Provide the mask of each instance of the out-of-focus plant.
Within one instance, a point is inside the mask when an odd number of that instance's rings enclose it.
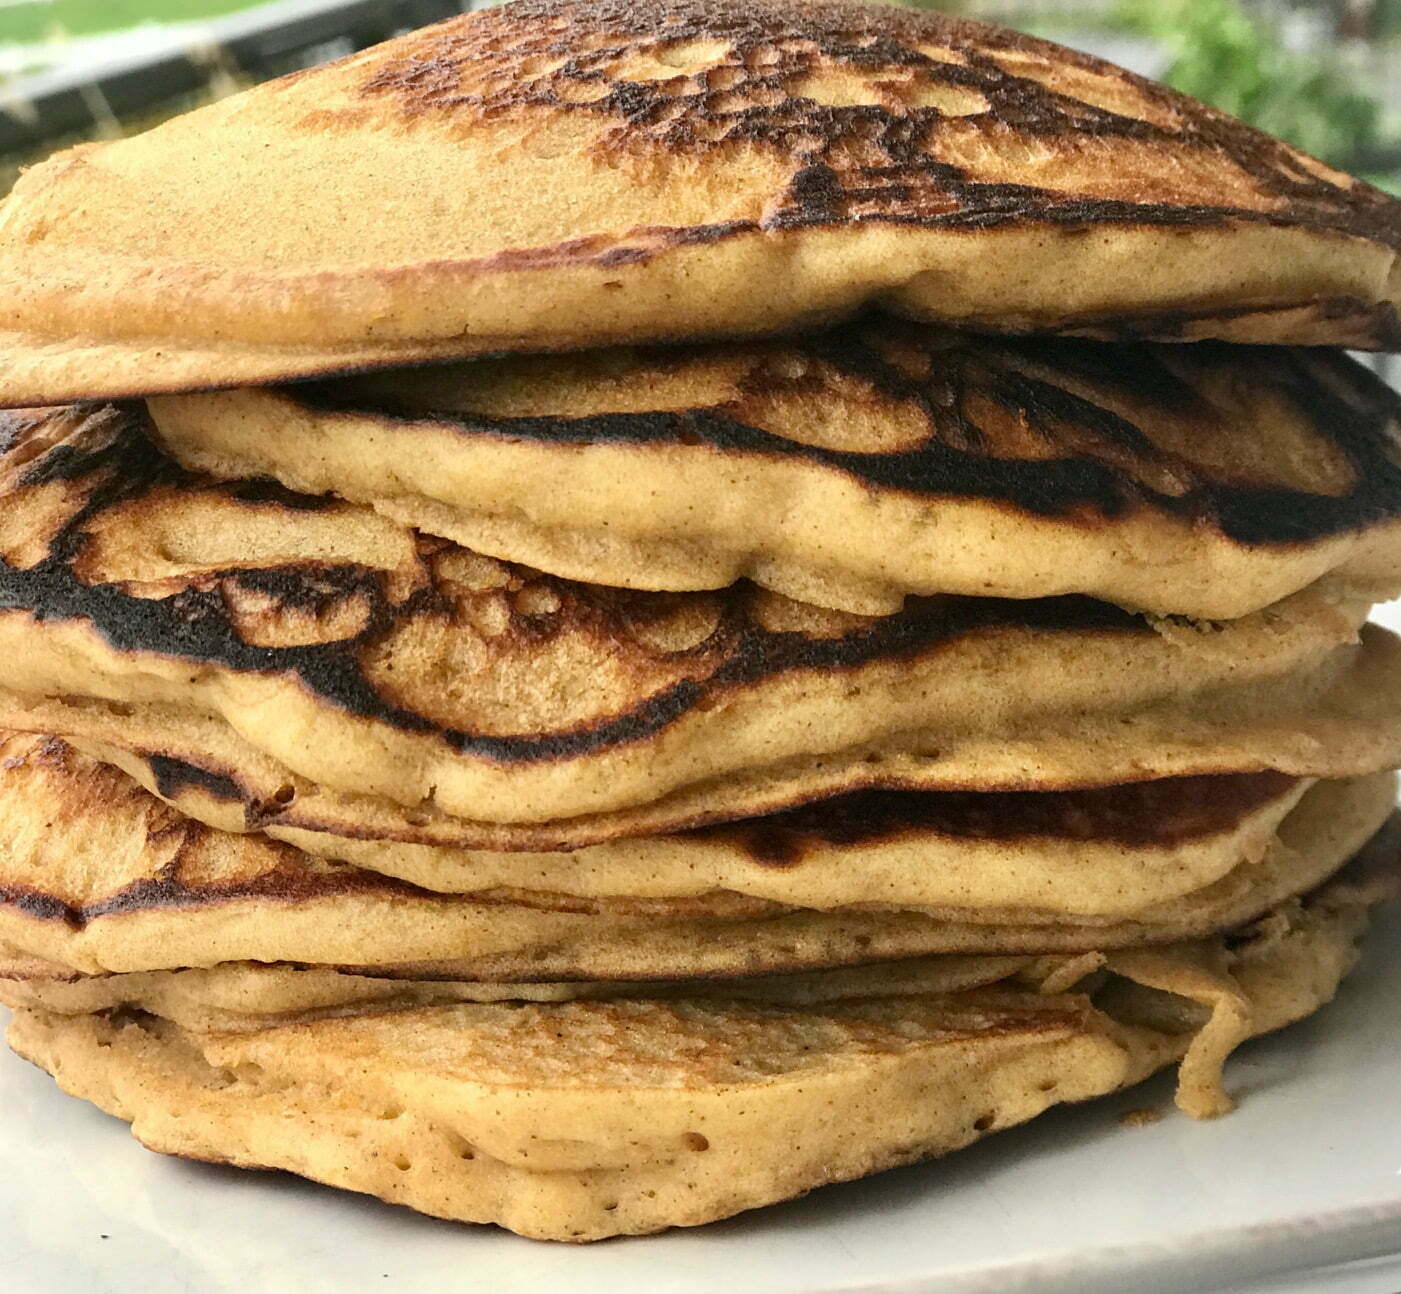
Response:
[[[1380,139],[1380,109],[1373,98],[1350,87],[1343,73],[1323,57],[1309,57],[1286,50],[1275,33],[1246,14],[1235,0],[1120,0],[1115,15],[1121,25],[1160,42],[1169,50],[1173,59],[1163,79],[1175,88],[1218,107],[1329,162],[1341,166],[1377,147]]]
[[[934,10],[959,15],[975,12],[977,7],[976,0],[940,0],[864,0],[868,3],[899,3],[908,7]]]
[[[1374,37],[1393,38],[1401,35],[1401,0],[1377,0],[1374,11]]]
[[[216,17],[252,6],[257,0],[13,0],[9,3],[0,3],[0,40],[22,43],[40,42],[58,34],[77,36],[120,30],[148,22],[173,22]]]
[[[1364,40],[1380,40],[1401,35],[1401,0],[1327,0],[1327,7],[1333,17],[1337,33],[1344,38]],[[1318,0],[1290,0],[1297,9],[1314,3]]]

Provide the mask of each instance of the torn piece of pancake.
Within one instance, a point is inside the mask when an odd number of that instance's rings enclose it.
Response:
[[[909,600],[900,614],[874,619],[821,610],[742,583],[717,593],[659,594],[586,586],[499,563],[352,505],[291,493],[269,482],[218,483],[183,472],[153,445],[138,411],[99,406],[10,416],[0,459],[0,688],[19,697],[0,717],[5,726],[88,736],[154,727],[165,737],[147,751],[178,758],[177,729],[194,739],[193,764],[217,763],[218,748],[238,739],[255,754],[234,764],[233,775],[271,763],[334,794],[397,806],[398,827],[417,818],[527,825],[642,808],[671,794],[706,787],[692,817],[731,808],[734,779],[768,782],[772,808],[824,791],[899,783],[881,756],[937,765],[921,785],[1050,787],[1078,783],[1056,765],[1077,758],[1101,783],[1188,771],[1246,771],[1230,764],[1152,768],[1184,743],[1134,733],[1137,712],[1204,701],[1208,725],[1266,688],[1295,715],[1351,663],[1368,596],[1323,581],[1249,617],[1210,624],[1150,619],[1083,597],[1014,600],[946,596]],[[1378,680],[1353,731],[1394,746],[1401,738],[1401,677]],[[1266,739],[1299,774],[1330,771],[1297,765],[1327,756],[1305,717],[1303,734],[1271,731]],[[1070,734],[1038,769],[1039,729]]]
[[[1220,1085],[1222,1063],[1243,1039],[1287,1025],[1327,1003],[1354,962],[1369,905],[1395,888],[1394,840],[1385,860],[1227,937],[1149,954],[1118,954],[1067,993],[1051,979],[948,992],[882,991],[874,969],[819,1000],[804,989],[789,1003],[681,997],[467,1004],[335,1016],[237,1032],[196,1033],[137,1005],[76,1017],[27,1007],[17,1013],[7,1036],[15,1051],[53,1073],[61,1087],[130,1122],[138,1139],[156,1151],[242,1166],[279,1168],[445,1217],[500,1225],[539,1238],[581,1241],[703,1223],[848,1179],[958,1149],[988,1132],[1026,1121],[1053,1104],[1104,1095],[1181,1059],[1178,1104],[1198,1117],[1223,1113],[1231,1103]]]
[[[1333,571],[1387,599],[1401,588],[1401,397],[1340,351],[1196,345],[1110,345],[1060,339],[975,337],[879,317],[783,341],[606,351],[395,370],[358,380],[152,399],[149,407],[162,443],[184,465],[226,479],[273,477],[302,494],[335,494],[479,552],[573,579],[619,587],[673,591],[724,587],[743,577],[798,600],[866,615],[898,612],[906,595],[958,594],[1020,598],[1083,594],[1153,613],[1225,620],[1258,611]]]
[[[11,737],[0,775],[0,939],[15,953],[81,973],[178,969],[244,960],[342,968],[377,968],[394,975],[507,981],[750,975],[943,953],[994,955],[1106,949],[1172,943],[1240,925],[1326,880],[1379,829],[1393,809],[1396,782],[1390,773],[1316,784],[1298,799],[1298,788],[1281,788],[1255,805],[1196,783],[1200,856],[1194,860],[1165,843],[1117,863],[1118,879],[1095,876],[1095,853],[1076,863],[1073,849],[1034,834],[1010,845],[1020,856],[1000,871],[994,851],[925,823],[905,840],[908,866],[938,868],[940,855],[966,869],[967,885],[909,882],[892,896],[878,869],[853,848],[839,891],[817,886],[786,904],[745,891],[784,892],[745,877],[743,859],[723,837],[714,847],[729,866],[732,889],[720,879],[632,896],[623,877],[603,899],[514,885],[447,894],[362,868],[321,860],[257,835],[219,833],[159,803],[114,769],[96,765],[54,740]],[[1069,840],[1114,834],[1114,800],[1042,808]],[[1145,798],[1131,790],[1117,809],[1169,809],[1171,792]],[[1078,887],[1057,896],[1053,877],[1079,870]],[[827,828],[812,814],[808,829],[843,834],[840,810]],[[1200,868],[1195,882],[1174,874],[1178,865]],[[919,836],[930,839],[931,856],[921,859]],[[840,841],[835,840],[830,866],[840,868]],[[945,829],[959,830],[956,813],[947,811]],[[991,796],[983,821],[999,817]],[[1191,818],[1193,807],[1179,800],[1176,812]]]
[[[466,16],[240,94],[132,138],[80,146],[26,172],[0,211],[0,400],[16,404],[230,386],[502,351],[568,350],[627,341],[745,335],[812,326],[870,304],[987,329],[1388,348],[1401,345],[1401,203],[1215,110],[1098,59],[1004,29],[908,8],[783,0],[523,0]]]

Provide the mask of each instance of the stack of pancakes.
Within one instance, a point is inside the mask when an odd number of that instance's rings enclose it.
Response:
[[[169,1154],[290,1170],[430,1212],[570,1240],[698,1223],[940,1151],[1180,1062],[1179,1104],[1197,1116],[1225,1110],[1220,1067],[1241,1040],[1304,1016],[1332,996],[1397,869],[1391,768],[1401,763],[1401,642],[1363,623],[1372,602],[1401,593],[1401,401],[1338,348],[1397,345],[1401,206],[1222,115],[1096,60],[999,29],[895,9],[767,0],[520,0],[254,90],[133,139],[73,150],[28,173],[0,211],[0,492],[0,973],[13,1047]]]

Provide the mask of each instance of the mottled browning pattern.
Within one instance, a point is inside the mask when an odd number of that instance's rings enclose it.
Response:
[[[1259,220],[1350,234],[1401,247],[1401,208],[1381,194],[1216,111],[1109,64],[1010,31],[940,15],[881,6],[739,0],[604,1],[526,0],[428,29],[396,46],[393,60],[375,65],[360,87],[366,101],[395,103],[407,120],[451,121],[464,132],[480,122],[536,113],[580,115],[609,124],[593,150],[616,165],[641,165],[677,152],[724,155],[734,145],[758,146],[780,156],[794,168],[787,195],[761,219],[701,226],[672,237],[706,240],[758,228],[777,229],[871,220],[976,229],[1029,220],[1076,226],[1115,222],[1205,225],[1232,219]],[[1071,159],[1084,138],[1121,140],[1170,150],[1185,161],[1170,175],[1098,175],[1079,193],[1072,170],[1065,190],[981,179],[974,160],[982,150],[1026,163],[1059,152]],[[647,244],[610,249],[609,261],[621,264],[647,255]],[[1183,191],[1195,188],[1200,200],[1183,202]]]
[[[1243,125],[1101,61],[990,26],[873,5],[733,0],[522,2],[474,13],[218,103],[141,135],[72,150],[28,171],[0,208],[0,402],[13,405],[221,389],[505,352],[534,353],[625,343],[777,334],[846,318],[866,305],[987,330],[1401,348],[1397,303],[1401,203]]]
[[[408,558],[392,570],[301,555],[291,564],[198,567],[147,549],[144,533],[159,536],[172,525],[228,535],[226,561],[237,562],[245,524],[268,528],[294,547],[304,520],[276,514],[305,508],[267,484],[222,486],[181,471],[155,447],[140,410],[92,405],[44,414],[26,410],[0,418],[0,482],[9,516],[0,526],[0,610],[31,612],[37,619],[87,622],[116,650],[291,678],[323,702],[404,731],[436,735],[456,751],[503,762],[556,759],[646,738],[697,708],[709,707],[764,678],[798,670],[838,671],[930,651],[978,631],[1030,627],[1052,633],[1151,633],[1142,618],[1079,596],[1022,601],[958,597],[911,598],[903,614],[874,619],[818,611],[744,585],[715,594],[651,594],[575,584],[479,557],[446,542],[418,536]],[[498,677],[538,675],[552,655],[591,677],[587,695],[543,697],[493,709],[489,699],[455,696],[445,703],[437,683],[394,675],[394,653],[409,644],[438,661],[444,690],[473,671],[474,689],[490,688],[481,661],[491,659]],[[446,711],[478,704],[483,726],[468,732],[434,714],[434,699]],[[550,720],[525,733],[492,726],[530,720],[536,703]]]
[[[471,407],[476,390],[486,385],[488,403],[507,401],[542,367],[546,393],[579,382],[594,402],[600,387],[624,405],[639,398],[630,385],[713,363],[720,369],[734,363],[733,346],[640,349],[557,360],[505,361],[479,378],[473,367],[409,375],[410,400],[395,397],[405,383],[394,375],[289,387],[281,395],[314,411],[372,413],[403,424],[425,419],[454,427],[463,435],[558,445],[706,446],[725,456],[799,460],[853,477],[870,488],[926,498],[974,498],[1079,525],[1119,517],[1144,504],[1247,545],[1299,544],[1401,515],[1401,396],[1341,352],[1199,343],[1187,348],[1139,343],[1116,346],[1070,339],[972,337],[910,323],[870,319],[779,343],[755,342],[735,400],[714,406],[509,417]],[[770,409],[802,408],[833,395],[882,414],[896,443],[874,451],[861,447],[794,439],[766,428]],[[1229,404],[1233,396],[1245,402],[1278,401],[1279,417],[1245,451],[1210,445],[1195,424],[1239,437],[1241,416]],[[431,407],[435,392],[450,393],[461,403],[448,409]]]
[[[142,911],[203,907],[258,898],[272,904],[294,904],[332,895],[367,893],[427,898],[437,896],[393,878],[310,857],[287,845],[264,839],[228,850],[217,833],[155,799],[116,770],[91,764],[56,737],[12,734],[0,742],[0,777],[38,777],[54,783],[53,791],[69,804],[67,817],[120,812],[136,815],[143,825],[141,859],[164,860],[140,876],[114,874],[76,888],[53,876],[41,888],[13,881],[0,882],[0,903],[34,919],[59,921],[76,930],[101,918]]]

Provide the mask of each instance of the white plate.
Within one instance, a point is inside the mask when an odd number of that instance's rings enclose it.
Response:
[[[1257,1294],[1392,1294],[1401,1287],[1401,913],[1390,910],[1377,922],[1366,958],[1334,1004],[1312,1020],[1241,1049],[1228,1073],[1241,1107],[1225,1120],[1198,1124],[1170,1109],[1172,1080],[1163,1078],[1109,1100],[1056,1111],[942,1161],[890,1173],[699,1230],[577,1248],[524,1241],[493,1229],[456,1226],[275,1174],[244,1173],[156,1157],[130,1141],[125,1126],[58,1092],[48,1077],[6,1054],[0,1062],[0,1289],[47,1294],[233,1294],[343,1294],[347,1291],[615,1294],[739,1294],[743,1292],[1064,1290],[1078,1293],[1219,1290]],[[1150,1126],[1123,1128],[1120,1113],[1161,1106],[1166,1117]]]

